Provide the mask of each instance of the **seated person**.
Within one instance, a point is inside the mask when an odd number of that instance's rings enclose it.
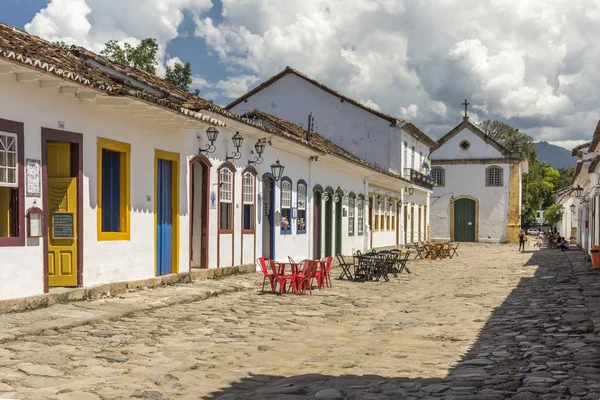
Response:
[[[563,238],[562,237],[562,241],[560,245],[561,251],[569,250],[569,242]]]

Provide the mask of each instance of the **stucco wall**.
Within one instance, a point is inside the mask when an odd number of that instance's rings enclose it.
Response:
[[[445,169],[446,183],[443,187],[435,186],[431,202],[431,230],[432,238],[436,240],[450,240],[450,202],[452,196],[457,197],[465,195],[471,196],[479,200],[479,241],[502,242],[506,241],[506,229],[508,221],[509,191],[508,192],[509,172],[509,164],[498,164],[503,170],[503,187],[486,187],[486,169],[490,165],[482,164],[457,164],[441,166]]]
[[[495,158],[504,158],[504,155],[490,144],[486,142],[468,129],[464,128],[439,148],[432,152],[432,160],[459,159],[472,159]],[[467,150],[463,150],[460,146],[460,144],[463,140],[467,140],[470,144],[470,146]]]
[[[135,117],[125,106],[122,111],[74,100],[74,96],[58,94],[58,89],[40,89],[38,83],[20,83],[5,80],[0,82],[3,94],[0,106],[0,118],[24,123],[25,135],[25,158],[41,159],[41,127],[57,129],[58,121],[65,122],[65,130],[83,134],[83,286],[147,278],[155,275],[154,168],[155,149],[179,153],[179,272],[189,271],[190,258],[189,237],[190,160],[197,152],[198,147],[207,145],[204,130],[185,130],[159,124],[150,117]],[[292,235],[281,235],[277,226],[275,237],[276,259],[285,260],[288,255],[299,259],[312,256],[313,235],[312,230],[313,188],[317,184],[360,194],[368,193],[368,185],[364,179],[373,175],[373,171],[334,166],[323,159],[313,163],[305,156],[299,156],[268,146],[263,156],[264,162],[256,167],[257,172],[255,213],[259,216],[263,209],[258,196],[262,191],[262,176],[278,158],[286,168],[284,174],[292,180],[292,206],[296,208],[298,179],[303,179],[307,184],[307,234],[296,234],[295,222]],[[101,137],[131,144],[130,206],[130,241],[97,241],[97,140]],[[208,268],[214,268],[250,262],[262,255],[262,217],[256,218],[256,248],[252,234],[242,234],[242,174],[256,140],[246,136],[240,152],[244,155],[234,162],[236,169],[234,183],[234,229],[232,234],[221,234],[218,239],[218,204],[208,210]],[[25,247],[0,247],[0,299],[15,298],[38,294],[43,291],[43,239],[27,239]],[[218,170],[227,154],[233,153],[231,138],[235,131],[231,128],[219,128],[220,134],[215,144],[217,151],[207,156],[212,164],[209,172],[209,190],[218,195]],[[365,227],[363,235],[348,236],[348,198],[343,198],[342,209],[346,209],[346,216],[342,218],[342,252],[346,254],[369,247],[368,209],[365,201]],[[395,234],[375,238],[373,247],[396,245]],[[35,206],[42,208],[42,198],[25,198],[25,209]],[[276,192],[275,211],[280,210],[279,182]],[[400,198],[401,187],[391,191],[392,196]],[[198,257],[194,265],[201,265]],[[389,192],[391,188],[379,188]]]

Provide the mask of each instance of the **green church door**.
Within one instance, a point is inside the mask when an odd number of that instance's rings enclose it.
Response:
[[[476,222],[475,209],[475,201],[470,199],[459,199],[454,202],[454,241],[461,242],[475,242],[475,226]]]

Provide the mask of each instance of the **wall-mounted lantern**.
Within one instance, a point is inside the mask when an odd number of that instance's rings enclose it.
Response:
[[[213,153],[216,149],[215,145],[214,147],[214,142],[215,142],[218,136],[219,132],[216,128],[212,127],[210,127],[206,130],[207,138],[210,143],[205,149],[199,148],[199,152],[200,154],[207,153]]]
[[[579,185],[578,184],[577,188],[573,189],[573,190],[575,193],[575,197],[579,199],[580,198],[582,197],[584,189]]]
[[[571,209],[571,213],[574,214],[575,214],[576,207],[575,204],[571,204],[570,209]]]
[[[412,187],[406,188],[404,188],[405,193],[408,193],[408,196],[412,196],[414,193],[414,187],[410,186]]]
[[[27,213],[28,233],[28,237],[32,238],[41,237],[43,236],[42,222],[43,220],[43,214],[41,209],[37,207],[33,207],[28,209]]]
[[[341,198],[339,194],[335,193],[333,196],[333,200],[335,203],[339,202]]]
[[[257,154],[257,157],[253,160],[248,160],[248,165],[253,165],[260,164],[263,162],[262,155],[264,151],[265,147],[265,143],[263,139],[260,139],[255,145],[255,150]]]
[[[324,193],[322,197],[323,201],[327,202],[328,200],[329,202],[329,195],[328,193]]]
[[[277,160],[276,163],[272,164],[271,167],[271,172],[275,182],[279,181],[282,177],[285,166],[281,165],[279,160]]]
[[[232,142],[236,148],[235,152],[230,156],[226,156],[226,161],[230,161],[239,159],[241,157],[241,153],[239,152],[239,148],[242,146],[243,142],[243,138],[238,131],[232,138]]]

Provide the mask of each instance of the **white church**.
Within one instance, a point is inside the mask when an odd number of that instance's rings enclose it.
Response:
[[[441,138],[432,150],[431,157],[431,175],[435,184],[431,202],[432,239],[462,242],[517,242],[521,224],[521,190],[522,174],[527,172],[527,163],[519,153],[512,152],[487,135],[469,120],[466,109],[468,104],[465,99],[465,115],[462,122]]]

